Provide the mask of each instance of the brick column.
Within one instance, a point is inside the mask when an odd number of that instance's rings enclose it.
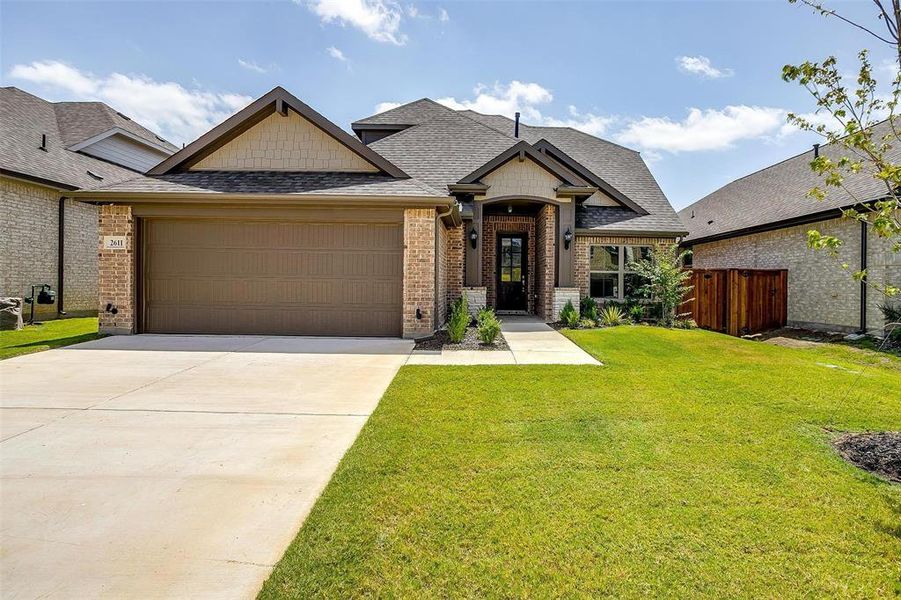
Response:
[[[101,333],[112,334],[131,334],[135,332],[135,251],[134,220],[130,206],[114,205],[105,205],[100,208],[99,271],[99,329]],[[104,249],[104,240],[105,236],[125,236],[125,249]],[[108,303],[117,309],[115,314],[106,310]]]
[[[404,338],[413,338],[431,335],[433,331],[435,288],[435,209],[404,209],[404,272],[402,329]],[[420,319],[416,316],[417,308],[420,312]]]
[[[554,312],[554,296],[556,257],[555,247],[556,239],[556,214],[555,207],[550,204],[544,204],[541,208],[536,219],[536,292],[537,296],[536,315],[548,321],[557,321]]]
[[[462,225],[457,227],[452,227],[448,229],[447,253],[447,295],[446,302],[450,304],[462,295],[464,280],[464,258],[466,238],[465,228]]]

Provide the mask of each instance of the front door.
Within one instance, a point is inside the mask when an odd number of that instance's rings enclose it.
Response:
[[[527,311],[527,263],[526,237],[522,234],[500,234],[498,238],[497,254],[498,258],[497,279],[497,310]]]

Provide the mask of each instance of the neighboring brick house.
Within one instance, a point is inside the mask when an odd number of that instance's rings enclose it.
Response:
[[[98,304],[98,207],[71,199],[71,191],[129,179],[152,166],[176,150],[174,146],[104,104],[97,102],[66,102],[52,103],[13,87],[0,88],[0,232],[0,297],[28,297],[34,284],[49,284],[56,293],[56,303],[35,305],[35,318],[50,319],[65,314],[71,316],[96,315]]]
[[[473,307],[489,305],[501,311],[532,313],[552,321],[568,299],[577,303],[582,294],[621,300],[634,280],[625,269],[628,259],[656,242],[674,243],[685,230],[637,152],[568,128],[528,126],[503,117],[453,110],[426,99],[353,123],[358,140],[283,89],[276,88],[141,176],[75,194],[81,200],[101,204],[100,298],[102,331],[114,333],[234,333],[422,337],[443,326],[449,302],[467,293]]]
[[[697,269],[788,269],[788,325],[843,332],[867,331],[880,333],[885,323],[878,307],[887,300],[873,287],[853,280],[852,273],[865,267],[870,283],[898,285],[901,281],[901,254],[891,251],[891,241],[873,234],[868,225],[841,216],[843,209],[885,197],[885,186],[868,174],[850,175],[844,179],[845,190],[830,188],[827,198],[820,202],[807,196],[808,190],[823,185],[821,178],[809,168],[817,153],[836,159],[845,153],[840,146],[824,145],[734,181],[680,211],[679,215],[690,234],[681,243],[693,251],[692,264]],[[812,229],[839,237],[844,242],[837,257],[807,248],[807,231]],[[877,137],[887,133],[888,122],[876,126]],[[901,158],[901,147],[890,150],[896,163]]]

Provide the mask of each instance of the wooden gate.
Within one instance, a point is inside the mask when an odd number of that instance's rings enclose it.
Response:
[[[694,287],[680,308],[679,313],[690,313],[699,327],[736,336],[752,334],[785,326],[787,321],[787,270],[705,269],[694,269],[689,283]]]

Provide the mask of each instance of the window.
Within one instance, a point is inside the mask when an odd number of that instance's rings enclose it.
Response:
[[[589,293],[592,298],[623,300],[627,298],[638,296],[638,290],[644,283],[643,278],[629,271],[627,266],[632,262],[649,258],[652,249],[647,246],[592,245],[589,249],[589,268],[590,274]]]

